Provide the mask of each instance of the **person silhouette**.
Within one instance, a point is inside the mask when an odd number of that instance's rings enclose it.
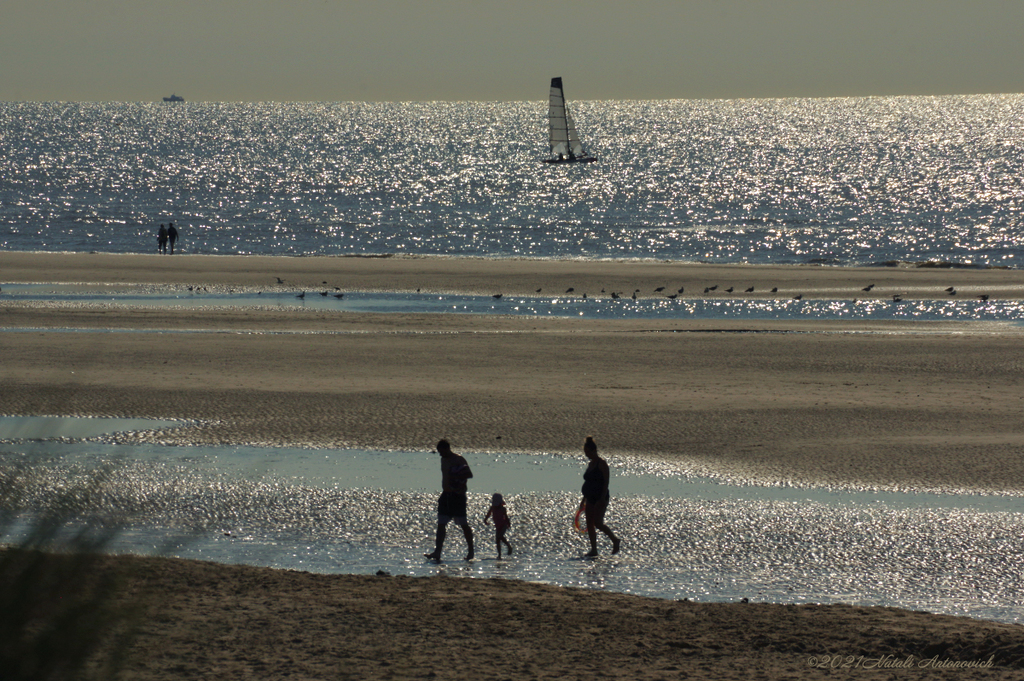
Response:
[[[467,480],[473,477],[470,467],[463,457],[454,453],[445,438],[438,442],[436,449],[441,458],[442,482],[442,492],[438,500],[437,531],[434,551],[424,556],[429,559],[440,561],[448,523],[453,521],[462,527],[468,546],[468,552],[464,560],[471,560],[474,556],[474,543],[473,533],[467,518]]]
[[[491,506],[484,518],[484,525],[489,524],[489,520],[493,519],[495,527],[496,537],[497,559],[500,560],[502,556],[502,543],[507,547],[508,556],[512,554],[513,550],[511,545],[504,535],[511,526],[511,522],[509,518],[502,494],[495,492],[492,496],[492,501]]]
[[[170,254],[174,254],[174,250],[175,244],[178,238],[178,232],[172,223],[168,223],[167,236],[170,250]]]
[[[596,444],[590,436],[585,439],[584,452],[590,462],[583,476],[584,480],[581,505],[585,514],[587,531],[591,548],[587,556],[592,557],[598,556],[596,536],[596,531],[599,530],[611,539],[613,545],[612,554],[617,554],[620,549],[620,540],[604,522],[604,517],[610,500],[609,485],[610,472],[607,462],[598,455]]]
[[[166,253],[167,244],[168,236],[168,232],[164,224],[160,224],[158,232],[158,252],[162,254]]]

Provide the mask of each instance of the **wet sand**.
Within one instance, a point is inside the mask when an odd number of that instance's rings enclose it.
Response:
[[[0,414],[190,418],[201,425],[143,435],[148,440],[172,443],[428,449],[443,436],[459,451],[577,452],[585,435],[593,435],[606,454],[668,458],[690,471],[746,481],[914,488],[1024,491],[1021,332],[1014,325],[858,322],[615,321],[260,310],[156,310],[12,303],[0,297],[0,327],[22,331],[0,333]],[[196,625],[154,622],[144,678],[179,678],[192,666],[243,678],[281,678],[284,669],[308,678],[420,678],[587,676],[600,669],[612,678],[731,678],[808,676],[808,655],[881,655],[955,650],[955,640],[990,642],[962,653],[971,657],[1001,645],[1020,659],[1020,628],[882,609],[682,604],[495,581],[317,576],[167,561],[161,579],[202,581],[191,572],[202,571],[215,584],[180,607]],[[893,295],[944,298],[950,285],[962,295],[1020,298],[1024,272],[1012,270],[712,266],[659,263],[588,263],[419,258],[292,258],[0,253],[0,284],[30,282],[223,287],[509,293],[619,292],[653,296],[661,285],[701,296],[712,284],[766,295],[844,298]],[[245,615],[242,601],[264,609]]]
[[[693,472],[751,481],[940,489],[1024,490],[1024,468],[1018,465],[1024,434],[1020,328],[1012,325],[884,322],[576,320],[497,316],[389,314],[260,310],[158,310],[13,304],[0,299],[0,326],[34,330],[0,335],[4,355],[0,413],[23,415],[92,415],[193,419],[204,425],[152,434],[151,439],[178,444],[245,444],[426,450],[443,435],[464,451],[577,452],[584,436],[592,434],[607,454],[671,458]],[[628,277],[627,289],[652,290],[670,280],[753,282],[759,290],[772,281],[814,280],[820,288],[852,295],[870,282],[879,290],[918,288],[946,297],[943,284],[1011,292],[1024,283],[1024,272],[1009,270],[943,270],[730,267],[653,263],[596,263],[404,258],[293,258],[1,253],[0,280],[257,286],[281,278],[331,281],[344,290],[415,280],[431,290],[491,291],[525,287],[550,289],[553,280],[598,288],[598,278]],[[46,328],[127,329],[137,333],[46,333]]]

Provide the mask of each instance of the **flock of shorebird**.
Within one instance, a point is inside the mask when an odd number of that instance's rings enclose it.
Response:
[[[661,294],[668,299],[675,300],[686,291],[684,286],[680,286],[675,292],[665,293],[667,287],[661,285],[652,291],[651,298],[656,294]],[[336,285],[332,291],[325,289],[319,291],[319,295],[323,297],[332,296],[338,299],[343,299],[345,294]],[[600,293],[614,299],[620,299],[627,294],[623,291],[614,291],[608,292],[602,288]],[[703,287],[703,295],[709,295],[714,294],[720,289],[718,284]],[[901,302],[907,293],[896,293],[891,295],[893,302]],[[954,286],[949,286],[943,290],[950,296],[957,296],[958,292]],[[629,297],[634,300],[643,297],[640,289],[634,289]],[[877,286],[873,283],[862,288],[861,292],[870,293]],[[721,291],[729,295],[736,292],[736,287],[730,286]],[[990,294],[981,294],[975,297],[982,301],[989,301]],[[742,292],[746,294],[755,293],[755,286],[749,286]],[[570,287],[561,295],[570,295],[575,294],[575,287]],[[792,295],[792,300],[799,301],[803,299],[803,293]],[[299,299],[305,299],[307,291],[303,290],[295,297]],[[491,296],[496,300],[503,299],[504,293],[497,293]],[[779,287],[773,287],[767,292],[773,294],[779,294]],[[588,294],[584,292],[577,297],[587,300]],[[277,284],[286,284],[283,279],[277,276]],[[535,292],[540,295],[544,289],[539,288]],[[326,286],[328,282],[321,282]]]
[[[675,300],[685,291],[685,287],[681,286],[675,292],[664,294],[667,287],[661,286],[653,289],[652,294],[661,294],[670,299]],[[704,287],[703,295],[711,295],[719,291],[720,286],[716,284]],[[613,291],[608,293],[602,288],[601,293],[607,295],[612,299],[621,299],[626,293]],[[896,293],[891,295],[893,302],[901,302],[907,293]],[[957,295],[956,287],[950,286],[943,291],[952,297]],[[731,286],[720,290],[724,293],[731,294],[737,291],[736,287]],[[636,301],[642,289],[635,289],[629,297]],[[860,290],[869,293],[877,286],[872,283]],[[990,300],[990,294],[982,294],[975,297],[982,301]],[[755,286],[749,286],[742,292],[746,294],[755,293]],[[792,300],[801,301],[804,294],[800,293],[792,296]],[[570,286],[563,295],[574,294],[576,289]],[[767,292],[773,294],[779,294],[779,287],[773,287]],[[496,299],[501,299],[504,295],[500,293],[491,295]],[[588,293],[582,293],[579,297],[586,299]],[[535,292],[541,294],[543,289],[539,288]]]
[[[344,298],[345,293],[340,292],[340,288],[334,287],[335,292],[331,293],[330,291],[324,290],[319,292],[319,296],[326,297],[330,295],[335,298],[340,299]],[[296,298],[301,299],[305,299],[306,291],[303,291],[296,295]]]
[[[343,299],[345,295],[338,286],[333,287],[333,292],[329,290],[322,290],[318,292],[320,296],[325,297],[332,296],[337,299]],[[296,297],[297,299],[304,300],[306,296],[306,291],[302,290]],[[286,283],[282,278],[276,276],[277,284],[282,285]],[[323,281],[322,285],[328,285],[328,281]]]
[[[332,296],[337,299],[343,299],[345,294],[337,287],[333,287],[334,291],[322,290],[318,294],[323,297]],[[674,300],[685,291],[682,286],[674,293],[666,294],[666,298]],[[718,290],[718,285],[704,287],[703,294],[711,294]],[[893,302],[901,302],[905,293],[897,293],[891,295]],[[943,289],[949,295],[955,297],[958,293],[954,286]],[[205,287],[188,286],[188,290],[192,292],[207,291]],[[614,291],[609,294],[611,299],[620,299],[624,293]],[[990,294],[981,294],[975,297],[984,302],[990,299]],[[864,292],[871,292],[875,287],[874,283],[860,289]],[[667,287],[662,286],[654,289],[653,293],[663,293]],[[635,289],[631,296],[633,300],[637,299],[641,289]],[[744,293],[755,293],[755,287],[751,286],[745,289]],[[295,298],[305,299],[306,291],[302,290]],[[791,298],[797,301],[802,300],[804,294],[797,294]],[[502,293],[492,294],[493,299],[499,300],[503,297]],[[574,286],[566,289],[565,294],[573,294],[575,290]],[[735,288],[731,286],[723,291],[730,294],[734,292]],[[283,279],[277,276],[277,284],[286,284]],[[778,287],[773,287],[769,292],[774,294],[778,293]],[[587,294],[583,293],[580,298],[587,299]],[[543,288],[537,288],[536,293],[540,294]],[[322,285],[328,285],[325,280]],[[600,293],[605,294],[605,288]]]

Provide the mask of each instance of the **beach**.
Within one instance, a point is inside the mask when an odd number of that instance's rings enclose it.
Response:
[[[171,559],[121,557],[102,560],[92,568],[123,579],[123,599],[148,604],[124,664],[124,678],[160,681],[187,678],[269,679],[587,679],[774,679],[875,678],[1019,679],[1024,664],[1024,633],[1020,626],[885,608],[743,603],[694,603],[495,579],[314,574]]]
[[[0,413],[10,415],[128,416],[186,420],[186,427],[143,434],[150,441],[178,444],[228,444],[428,451],[444,436],[461,452],[576,453],[590,434],[610,457],[647,457],[671,461],[686,471],[736,482],[894,489],[1024,491],[1020,329],[1012,324],[924,322],[678,320],[595,320],[473,315],[381,314],[261,309],[148,309],[117,306],[16,303],[0,299],[2,338]],[[795,678],[831,672],[807,668],[810,655],[928,657],[931,650],[963,660],[999,653],[1003,666],[970,671],[982,679],[1021,668],[1024,636],[1016,626],[878,608],[752,604],[690,604],[491,580],[316,575],[167,561],[144,581],[180,580],[197,587],[179,602],[194,626],[153,618],[141,640],[135,678],[179,678],[193,670],[242,678],[280,678],[286,670],[303,678],[462,678],[497,673],[500,678],[606,676],[610,678]],[[0,252],[0,282],[264,290],[416,291],[489,295],[632,295],[722,296],[728,287],[763,297],[945,299],[951,294],[1024,299],[1024,272],[1016,270],[902,267],[856,268],[454,258],[313,258],[26,253]],[[268,610],[245,614],[242,605],[257,600]]]

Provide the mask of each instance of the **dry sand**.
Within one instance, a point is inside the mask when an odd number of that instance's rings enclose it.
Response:
[[[690,470],[736,479],[865,486],[1024,491],[1021,332],[1011,325],[943,323],[607,321],[442,315],[390,315],[254,310],[160,310],[15,304],[0,297],[0,328],[25,330],[0,333],[0,413],[153,417],[197,420],[201,425],[145,435],[164,442],[426,449],[444,435],[461,451],[575,451],[590,434],[612,455],[670,458]],[[196,584],[195,627],[153,624],[144,678],[224,677],[231,678],[419,678],[525,678],[610,676],[640,678],[804,678],[808,655],[916,655],[955,649],[960,660],[1024,642],[1016,627],[878,609],[682,604],[494,581],[317,576],[167,562],[165,577]],[[715,266],[662,263],[600,263],[422,258],[292,258],[0,253],[0,285],[14,282],[351,290],[408,290],[535,294],[653,292],[659,285],[701,297],[707,286],[754,288],[757,296],[948,298],[948,285],[964,295],[1022,298],[1024,272],[1015,270]],[[61,328],[133,330],[125,333],[62,333]]]

